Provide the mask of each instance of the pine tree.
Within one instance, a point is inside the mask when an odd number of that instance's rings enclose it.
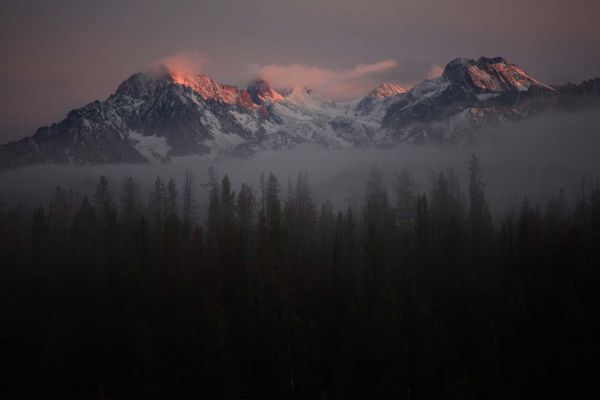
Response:
[[[221,183],[221,216],[223,219],[224,223],[233,224],[234,214],[235,210],[234,208],[235,192],[232,191],[230,182],[229,177],[225,175]]]
[[[164,229],[164,225],[166,217],[166,194],[165,187],[160,177],[157,177],[155,181],[153,189],[150,195],[149,208],[149,215],[151,228],[154,235],[156,237],[160,236]]]
[[[110,188],[108,180],[105,176],[101,176],[97,185],[94,197],[95,205],[100,223],[106,228],[111,225],[116,221],[116,212],[112,190]]]
[[[451,169],[445,174],[441,171],[433,180],[433,185],[430,198],[431,230],[432,240],[437,245],[433,248],[439,261],[446,265],[446,259],[456,260],[453,264],[454,272],[459,272],[454,268],[461,264],[458,257],[448,258],[450,254],[462,254],[463,250],[462,245],[464,234],[464,206],[459,184],[453,170]]]
[[[98,218],[95,210],[88,200],[86,195],[82,201],[81,205],[74,217],[70,229],[71,242],[74,255],[74,262],[82,269],[96,261],[95,255],[97,250],[97,224]]]
[[[246,263],[249,256],[252,237],[252,229],[254,225],[255,215],[254,216],[255,201],[254,194],[251,187],[247,184],[243,184],[238,194],[237,201],[238,229],[237,243],[238,253],[238,259],[244,263]]]
[[[270,174],[265,188],[266,216],[266,221],[268,240],[270,249],[273,256],[280,254],[281,250],[282,226],[282,211],[280,199],[281,189],[278,180],[274,174]]]
[[[473,246],[473,251],[478,261],[481,261],[481,257],[488,251],[491,244],[492,234],[492,221],[484,191],[485,185],[483,181],[478,157],[473,153],[469,162],[469,216],[470,230]]]
[[[396,176],[394,188],[396,193],[396,212],[398,224],[401,230],[405,232],[412,230],[416,216],[417,188],[417,184],[412,178],[408,170],[404,169]]]
[[[321,207],[318,219],[317,231],[318,233],[318,240],[321,250],[319,256],[319,264],[321,269],[321,273],[325,272],[330,274],[332,266],[332,250],[334,245],[335,223],[335,216],[332,203],[328,199]]]
[[[44,209],[40,207],[33,213],[32,230],[32,254],[31,254],[34,266],[39,268],[43,261],[43,260],[47,255],[46,248],[48,237],[48,232],[47,221]]]
[[[383,181],[383,174],[381,170],[373,167],[367,180],[365,194],[363,212],[363,217],[366,225],[372,225],[376,230],[380,230],[387,224],[394,220],[390,208],[387,189]]]
[[[216,264],[220,253],[220,249],[219,236],[222,229],[221,222],[221,186],[217,179],[214,169],[210,166],[209,171],[209,181],[205,186],[208,191],[208,209],[206,229],[207,262],[210,267],[209,273],[214,274],[217,268]]]
[[[165,200],[165,213],[167,219],[173,219],[179,215],[178,198],[178,192],[176,183],[174,179],[170,179],[167,184]]]
[[[416,246],[421,256],[425,256],[428,252],[428,248],[430,244],[430,219],[428,203],[426,194],[424,193],[417,197],[415,231],[416,241]]]
[[[182,233],[181,228],[181,223],[179,211],[178,196],[178,190],[174,179],[170,179],[168,182],[165,195],[165,212],[164,235],[164,259],[163,263],[164,273],[172,280],[176,279],[177,274],[181,273],[180,266],[181,261],[180,256],[180,247],[184,244],[180,237]]]
[[[192,172],[188,168],[185,172],[183,187],[182,206],[182,212],[183,230],[186,235],[190,233],[194,222],[196,208],[195,193],[195,189],[193,176]]]
[[[345,236],[346,230],[344,216],[342,212],[339,210],[335,220],[335,225],[333,241],[332,270],[331,268],[333,285],[339,290],[338,286],[340,283],[341,268],[342,264],[345,260],[344,257],[344,253],[346,249]]]
[[[98,183],[94,197],[94,202],[98,223],[104,243],[104,248],[102,254],[104,257],[113,258],[118,247],[117,209],[115,203],[112,190],[110,188],[108,180],[105,176],[101,176]],[[116,268],[117,265],[112,266]]]
[[[287,244],[286,252],[290,255],[292,262],[293,273],[298,275],[296,279],[301,279],[299,276],[305,273],[311,273],[307,268],[313,264],[313,261],[317,254],[313,249],[314,245],[314,232],[316,231],[317,219],[317,212],[308,181],[308,177],[306,173],[299,173],[293,186],[289,183],[288,196],[284,209]]]
[[[127,232],[133,233],[137,228],[142,217],[143,209],[143,205],[140,186],[132,177],[127,177],[123,183],[120,199],[120,218],[121,224]]]
[[[383,181],[383,175],[381,169],[373,168],[367,181],[363,208],[364,234],[364,247],[365,261],[363,274],[371,301],[379,301],[389,282],[391,270],[388,260],[391,250],[394,246],[394,216],[390,206],[387,189]]]
[[[65,238],[70,224],[70,217],[71,211],[67,192],[59,186],[56,185],[55,194],[50,203],[48,214],[49,225],[54,234],[54,238]]]
[[[219,262],[219,272],[223,281],[230,281],[234,275],[233,266],[235,255],[234,249],[235,243],[235,206],[234,202],[235,198],[235,194],[232,190],[229,178],[226,174],[221,182],[220,203],[219,207],[220,213],[219,229],[218,237],[220,249]]]

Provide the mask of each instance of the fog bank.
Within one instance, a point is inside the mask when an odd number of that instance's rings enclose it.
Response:
[[[333,150],[314,145],[303,145],[287,150],[261,152],[249,159],[222,157],[211,159],[191,157],[160,165],[120,164],[90,166],[40,165],[0,172],[0,196],[7,205],[18,203],[28,206],[46,205],[58,184],[64,188],[78,190],[87,195],[93,194],[99,175],[107,176],[114,192],[118,194],[123,180],[130,175],[138,180],[147,194],[157,176],[165,180],[172,178],[181,183],[186,169],[191,169],[194,174],[199,204],[203,204],[206,194],[201,185],[208,180],[208,167],[214,167],[219,176],[228,174],[236,190],[243,181],[257,186],[260,175],[272,172],[279,177],[285,197],[288,179],[294,181],[299,171],[307,173],[318,201],[331,200],[339,208],[360,204],[366,177],[372,167],[380,168],[390,184],[395,173],[404,168],[408,169],[419,183],[421,191],[430,191],[431,174],[453,167],[462,181],[462,190],[466,191],[467,162],[471,153],[476,153],[480,158],[489,201],[495,213],[503,212],[512,205],[518,205],[525,196],[534,201],[543,201],[562,188],[572,200],[582,189],[582,180],[589,186],[600,176],[600,111],[582,113],[549,115],[534,118],[527,121],[486,132],[487,140],[475,145],[446,146],[401,144],[393,148],[377,148]]]

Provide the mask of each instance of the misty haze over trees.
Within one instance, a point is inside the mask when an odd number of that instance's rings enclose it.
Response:
[[[364,184],[360,206],[337,209],[329,200],[318,204],[306,173],[282,183],[275,174],[261,176],[258,185],[242,184],[233,188],[229,178],[210,170],[208,183],[199,182],[189,170],[179,181],[156,178],[148,196],[133,177],[117,183],[101,176],[91,197],[58,186],[49,206],[32,209],[6,202],[0,209],[0,358],[7,367],[0,388],[24,398],[175,398],[190,394],[212,398],[491,398],[579,398],[598,389],[600,372],[599,314],[600,254],[600,186],[584,182],[577,197],[568,199],[562,190],[538,205],[524,198],[518,209],[492,221],[479,160],[474,154],[468,161],[469,180],[462,188],[453,169],[436,171],[428,188],[419,186],[409,170],[398,171],[392,185],[387,185],[381,170],[373,168]],[[198,206],[207,194],[206,211]]]

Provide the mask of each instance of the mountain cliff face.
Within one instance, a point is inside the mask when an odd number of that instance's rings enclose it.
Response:
[[[408,90],[393,84],[383,84],[361,99],[349,102],[337,102],[323,97],[308,88],[299,87],[277,92],[263,79],[254,80],[244,89],[222,84],[205,75],[183,76],[164,69],[147,73],[136,73],[122,83],[114,94],[104,101],[97,101],[71,112],[60,122],[41,128],[32,136],[0,146],[0,168],[40,163],[68,163],[79,164],[125,162],[164,162],[178,157],[223,154],[248,155],[261,150],[288,147],[305,142],[317,143],[333,148],[375,145],[390,145],[400,142],[438,142],[447,143],[477,140],[481,128],[522,119],[545,110],[573,110],[600,105],[600,80],[589,80],[580,85],[550,86],[530,76],[517,66],[501,58],[482,58],[474,60],[460,58],[449,62],[440,78],[425,81]]]
[[[452,61],[447,65],[439,78],[427,80],[411,89],[402,100],[397,102],[387,110],[382,125],[379,140],[388,143],[401,141],[418,142],[436,141],[443,142],[475,139],[479,128],[500,124],[521,119],[551,106],[559,95],[557,90],[531,77],[518,67],[501,58],[482,58],[474,60],[460,58]]]

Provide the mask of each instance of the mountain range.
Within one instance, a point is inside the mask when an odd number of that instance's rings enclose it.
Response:
[[[95,101],[81,108],[70,111],[62,121],[38,129],[34,135],[0,146],[0,169],[39,163],[89,164],[127,162],[168,162],[178,158],[228,154],[247,157],[258,151],[290,147],[300,143],[316,143],[332,148],[375,146],[390,146],[401,142],[416,143],[460,143],[480,140],[484,128],[512,123],[545,111],[570,111],[600,106],[600,79],[591,79],[580,84],[550,85],[536,79],[502,57],[476,59],[458,58],[447,64],[440,77],[423,81],[408,90],[392,83],[382,84],[360,99],[344,102],[327,99],[307,87],[275,90],[264,79],[255,79],[245,88],[222,84],[203,74],[181,75],[164,67],[150,72],[134,74],[120,84],[115,93],[104,101]]]

